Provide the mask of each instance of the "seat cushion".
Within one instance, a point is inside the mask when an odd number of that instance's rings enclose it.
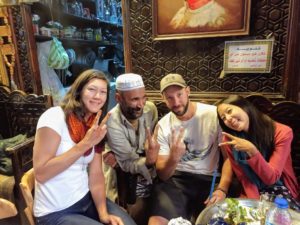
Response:
[[[13,202],[14,202],[14,189],[15,181],[13,176],[9,176],[1,175],[0,173],[0,197],[10,201]]]

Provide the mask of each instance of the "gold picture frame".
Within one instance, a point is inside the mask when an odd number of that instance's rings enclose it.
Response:
[[[220,37],[227,36],[231,36],[248,35],[249,33],[250,14],[251,0],[171,0],[152,0],[153,36],[154,41],[155,40],[185,39],[194,38]]]

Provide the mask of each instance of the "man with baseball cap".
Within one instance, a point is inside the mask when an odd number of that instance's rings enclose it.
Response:
[[[220,154],[218,144],[221,137],[221,129],[218,123],[216,108],[215,106],[206,104],[193,102],[189,100],[190,89],[180,74],[168,74],[160,81],[160,88],[163,99],[171,112],[165,115],[158,123],[155,130],[160,148],[156,165],[157,174],[161,181],[155,184],[152,196],[152,204],[151,215],[148,225],[165,225],[173,218],[182,217],[185,219],[190,220],[192,216],[197,216],[206,204],[210,204],[225,199],[230,181],[226,175],[230,177],[231,171],[222,171],[222,176],[218,185],[210,199],[208,199],[214,171],[218,169]]]
[[[143,221],[147,221],[147,214],[149,210],[145,209],[150,196],[150,192],[152,184],[152,180],[156,174],[154,166],[158,154],[159,146],[152,136],[153,130],[157,122],[158,116],[156,107],[152,102],[146,101],[145,90],[144,84],[141,76],[137,74],[127,73],[117,77],[116,82],[116,100],[118,104],[111,110],[111,115],[107,123],[107,139],[109,147],[114,154],[121,169],[133,175],[128,179],[136,181],[136,186],[132,188],[137,198],[135,204],[128,207],[129,213],[138,225],[143,225]]]

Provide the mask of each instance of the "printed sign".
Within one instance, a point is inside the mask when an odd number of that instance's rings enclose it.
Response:
[[[224,59],[224,67],[223,69],[225,74],[228,73],[269,73],[271,70],[272,55],[273,45],[273,40],[253,40],[251,41],[235,41],[225,42]]]

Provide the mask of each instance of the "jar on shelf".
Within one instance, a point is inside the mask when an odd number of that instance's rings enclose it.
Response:
[[[61,2],[60,3],[63,9],[63,12],[68,13],[68,1],[66,0],[61,0]]]
[[[93,40],[94,36],[93,33],[93,29],[91,28],[86,28],[85,30],[84,28],[85,39],[88,40]]]
[[[64,28],[64,37],[67,38],[73,38],[74,34],[75,30],[76,32],[76,27],[74,26],[68,26]]]
[[[50,28],[42,27],[40,29],[41,35],[51,37],[51,29]]]
[[[90,10],[89,8],[83,8],[83,17],[90,19],[91,19],[91,15]]]
[[[64,28],[63,27],[59,22],[55,21],[48,21],[46,24],[47,27],[51,29],[51,36],[59,37],[60,35],[60,30]]]
[[[83,35],[81,30],[79,29],[75,31],[74,34],[74,38],[77,39],[84,39],[84,35]]]
[[[94,30],[94,37],[95,41],[101,41],[102,39],[102,32],[101,28],[98,28]]]

